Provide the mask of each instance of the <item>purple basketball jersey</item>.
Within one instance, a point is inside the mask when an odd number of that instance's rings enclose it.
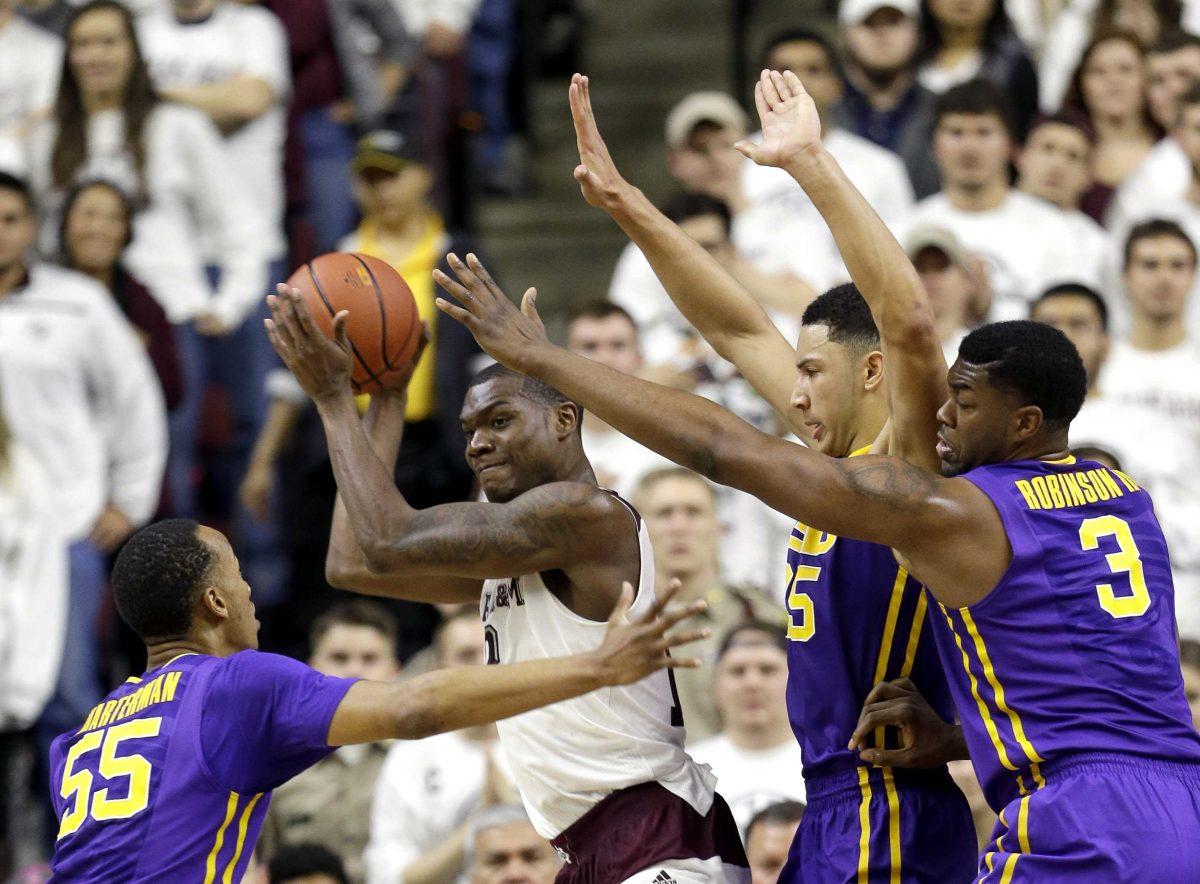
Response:
[[[1180,674],[1171,571],[1166,544],[1147,493],[1126,474],[1071,457],[1059,462],[1027,461],[987,465],[964,476],[988,495],[1001,516],[1012,550],[1012,563],[996,587],[980,603],[964,608],[935,610],[936,635],[973,762],[989,803],[996,810],[1044,785],[1042,766],[1081,752],[1122,753],[1173,762],[1200,762],[1200,737],[1192,725]]]
[[[186,654],[117,688],[92,710],[80,728],[57,737],[51,749],[51,787],[59,829],[52,865],[55,880],[78,882],[238,881],[244,873],[270,800],[270,791],[333,751],[326,741],[333,714],[353,681],[326,677],[289,658],[247,650],[228,658]]]
[[[909,676],[936,711],[947,721],[955,720],[951,697],[927,624],[927,598],[922,587],[899,566],[890,547],[832,535],[797,523],[791,534],[787,556],[788,666],[787,703],[791,725],[802,750],[805,779],[837,773],[854,773],[862,765],[856,753],[847,749],[847,742],[856,727],[865,697],[878,682]]]

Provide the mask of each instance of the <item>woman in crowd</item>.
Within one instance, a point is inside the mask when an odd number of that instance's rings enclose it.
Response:
[[[1144,46],[1136,35],[1128,31],[1112,30],[1097,35],[1086,48],[1073,80],[1066,104],[1084,112],[1093,126],[1097,142],[1093,156],[1094,186],[1084,198],[1082,209],[1100,223],[1116,188],[1138,168],[1163,133],[1150,116],[1145,96],[1147,75]]]
[[[1011,97],[1018,135],[1022,134],[1038,106],[1037,74],[1021,42],[1014,32],[1001,0],[922,0],[921,13],[922,50],[919,59],[918,80],[928,89],[939,94],[954,86],[977,77],[986,78],[1005,90]]]
[[[1181,0],[1076,0],[1066,6],[1048,33],[1043,54],[1038,69],[1040,88],[1040,103],[1043,110],[1049,113],[1055,112],[1069,95],[1074,76],[1088,47],[1093,44],[1097,35],[1120,31],[1133,35],[1143,47],[1154,46],[1162,32],[1179,28],[1185,12]]]
[[[174,409],[182,399],[183,387],[174,331],[163,310],[140,281],[127,270],[122,261],[122,254],[132,239],[132,207],[127,197],[115,184],[101,180],[81,182],[69,192],[64,202],[60,235],[63,264],[94,278],[111,293],[118,307],[135,328],[143,341],[160,382],[168,410]]]

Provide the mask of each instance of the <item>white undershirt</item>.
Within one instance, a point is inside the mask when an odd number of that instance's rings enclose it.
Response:
[[[801,774],[802,764],[800,747],[792,737],[774,747],[762,750],[739,748],[723,733],[689,747],[689,752],[698,763],[710,765],[717,778],[717,790],[728,802],[740,830],[744,833],[747,825],[757,812],[774,803],[785,800],[805,801],[805,784]]]

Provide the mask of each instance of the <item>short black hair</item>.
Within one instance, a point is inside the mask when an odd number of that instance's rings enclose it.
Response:
[[[269,884],[281,884],[311,875],[322,874],[328,875],[341,884],[350,884],[341,858],[333,851],[321,844],[306,842],[281,847],[269,863]]]
[[[372,628],[384,636],[392,647],[394,655],[398,647],[398,628],[394,616],[380,603],[364,599],[352,599],[334,605],[316,619],[311,626],[309,635],[310,651],[314,653],[319,643],[330,630],[339,625],[365,627]]]
[[[694,218],[715,215],[721,220],[726,236],[730,235],[732,227],[732,214],[728,204],[721,200],[704,194],[694,193],[680,193],[669,199],[663,206],[662,211],[667,218],[677,225]]]
[[[609,300],[601,298],[595,298],[579,302],[571,308],[568,318],[568,326],[581,319],[593,319],[602,320],[614,316],[620,316],[627,320],[636,332],[638,328],[637,323],[627,310],[619,305]]]
[[[1123,253],[1123,268],[1127,270],[1130,263],[1134,246],[1141,240],[1163,237],[1173,237],[1186,244],[1192,256],[1193,265],[1197,264],[1197,250],[1196,245],[1191,238],[1177,222],[1166,219],[1157,218],[1144,221],[1133,226],[1126,237]]]
[[[1071,452],[1077,459],[1082,460],[1094,461],[1108,465],[1117,470],[1122,470],[1123,468],[1120,458],[1110,450],[1097,444],[1086,444],[1071,447]]]
[[[1094,147],[1096,140],[1095,128],[1086,114],[1074,107],[1067,105],[1052,114],[1038,113],[1029,124],[1026,134],[1026,143],[1036,129],[1048,125],[1063,125],[1080,131],[1088,142],[1090,147]]]
[[[787,650],[787,643],[782,628],[762,620],[747,620],[736,625],[727,631],[722,639],[715,659],[719,662],[733,647],[741,647],[750,644],[766,644],[777,648],[786,654]],[[751,633],[765,637],[766,641],[755,642],[739,641],[739,637],[747,633]]]
[[[745,831],[745,839],[748,843],[751,832],[757,826],[763,824],[788,824],[800,822],[806,810],[806,806],[803,802],[792,800],[785,800],[776,802],[760,810],[750,819]]]
[[[959,358],[964,362],[983,368],[993,384],[1002,389],[1016,393],[1025,403],[1039,408],[1047,425],[1053,428],[1065,428],[1078,413],[1086,396],[1087,384],[1086,372],[1076,348],[1062,332],[1046,324],[1025,320],[1013,320],[985,325],[969,333],[959,347]]]
[[[826,325],[829,329],[829,339],[834,342],[846,346],[858,355],[880,347],[881,343],[880,335],[868,305],[855,284],[847,283],[832,288],[816,298],[806,308],[802,316],[802,325]]]
[[[1016,138],[1016,129],[1011,101],[1005,91],[990,81],[982,78],[976,78],[951,88],[937,98],[935,105],[935,129],[946,116],[953,114],[976,115],[991,115],[1000,119],[1010,137]]]
[[[762,68],[768,68],[772,53],[781,46],[791,43],[811,43],[820,46],[827,57],[829,64],[838,76],[842,77],[841,60],[832,40],[817,30],[806,28],[789,28],[774,33],[765,43],[761,56],[761,64]]]
[[[29,214],[36,214],[36,205],[32,189],[26,180],[8,172],[0,171],[0,191],[6,191],[17,194],[22,200]]]
[[[519,391],[520,395],[536,403],[553,408],[569,403],[575,407],[579,415],[577,430],[581,432],[583,417],[583,409],[581,404],[563,394],[552,386],[539,379],[519,373],[499,363],[493,363],[477,372],[471,379],[468,385],[468,391],[479,385],[501,378],[516,378],[521,380]]]
[[[1200,38],[1180,28],[1170,28],[1162,32],[1156,42],[1149,49],[1147,53],[1157,55],[1170,54],[1188,48],[1200,48]]]
[[[195,603],[207,578],[218,561],[214,550],[198,536],[199,524],[192,519],[168,519],[146,526],[131,536],[118,555],[111,574],[111,584],[117,609],[121,617],[138,636],[147,641],[186,634],[191,625]]]
[[[1107,333],[1109,329],[1109,309],[1105,300],[1096,290],[1086,284],[1074,282],[1067,282],[1052,286],[1043,292],[1033,303],[1030,308],[1031,318],[1040,305],[1047,301],[1063,296],[1076,297],[1081,297],[1089,301],[1095,308],[1098,314],[1102,330]]]

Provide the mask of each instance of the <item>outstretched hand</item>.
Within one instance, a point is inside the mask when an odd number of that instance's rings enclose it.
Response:
[[[779,72],[763,70],[755,87],[755,104],[761,121],[762,141],[758,144],[745,140],[738,142],[737,149],[758,165],[782,167],[806,151],[821,147],[821,123],[815,103],[797,76],[790,71]]]
[[[575,130],[580,161],[573,174],[586,201],[591,205],[610,211],[618,206],[630,186],[619,173],[598,128],[591,103],[589,78],[576,72],[573,76],[569,90],[569,102]]]
[[[351,350],[346,330],[348,311],[339,311],[333,321],[334,339],[330,339],[316,325],[298,288],[278,284],[276,295],[268,296],[267,301],[271,316],[264,322],[271,344],[307,394],[317,403],[350,393],[352,362]]]
[[[649,610],[635,621],[629,622],[627,615],[634,601],[634,590],[630,583],[624,582],[621,595],[608,621],[608,626],[603,642],[595,653],[607,684],[620,685],[636,682],[662,668],[694,668],[700,665],[699,659],[670,656],[670,648],[705,638],[712,633],[707,629],[690,630],[668,635],[666,631],[683,620],[702,612],[707,604],[699,600],[667,612],[667,605],[680,590],[682,585],[677,578],[658,596]]]
[[[469,253],[465,263],[452,253],[446,257],[458,280],[453,280],[439,270],[434,270],[434,279],[443,290],[453,297],[457,304],[442,298],[435,300],[438,309],[465,325],[485,352],[507,367],[525,374],[526,360],[536,348],[550,345],[544,326],[536,308],[536,289],[530,288],[524,293],[520,310],[510,301],[475,255]]]

